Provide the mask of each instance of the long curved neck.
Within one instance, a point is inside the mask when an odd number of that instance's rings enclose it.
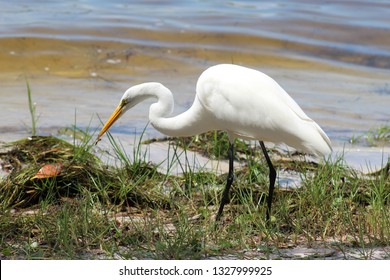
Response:
[[[174,101],[172,93],[168,88],[159,83],[148,83],[140,85],[143,87],[141,94],[145,96],[145,98],[153,98],[153,97],[157,99],[157,103],[151,104],[149,112],[149,118],[152,123],[156,119],[163,117],[168,117],[173,112],[174,108]]]
[[[153,83],[153,87],[149,88],[146,95],[157,98],[157,102],[150,106],[149,115],[149,119],[152,125],[160,132],[169,136],[190,136],[202,133],[213,129],[211,122],[204,122],[207,113],[203,108],[197,97],[196,97],[192,106],[186,111],[174,117],[169,117],[174,108],[174,101],[172,93],[170,90],[161,84]]]

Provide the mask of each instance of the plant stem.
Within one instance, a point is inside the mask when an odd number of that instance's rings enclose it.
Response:
[[[36,125],[37,119],[36,112],[36,108],[32,100],[31,91],[31,89],[28,81],[26,78],[26,82],[28,98],[29,110],[31,115],[32,129],[32,136],[35,136],[36,134]]]

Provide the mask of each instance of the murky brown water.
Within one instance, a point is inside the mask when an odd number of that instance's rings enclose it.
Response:
[[[30,124],[25,79],[29,80],[39,117],[38,126],[40,133],[51,133],[61,127],[70,126],[76,121],[78,126],[96,128],[100,126],[98,115],[105,121],[126,89],[133,84],[148,81],[161,81],[174,92],[176,104],[175,114],[185,110],[192,104],[197,77],[205,68],[218,63],[234,63],[256,68],[275,78],[312,118],[320,124],[336,144],[341,145],[351,136],[390,121],[390,3],[386,1],[303,1],[223,1],[135,1],[122,1],[67,1],[61,5],[43,1],[0,2],[0,131],[2,140],[25,134]],[[147,122],[149,102],[135,108],[119,121],[111,131],[118,134],[140,132]],[[147,131],[148,136],[160,136],[151,126]]]

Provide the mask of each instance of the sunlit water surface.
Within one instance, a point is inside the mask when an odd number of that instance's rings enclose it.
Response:
[[[83,129],[90,127],[91,131],[98,129],[114,109],[123,93],[129,86],[146,81],[160,81],[172,90],[176,101],[175,113],[180,113],[191,106],[195,92],[195,84],[200,73],[209,66],[220,63],[233,63],[248,66],[262,71],[276,79],[300,105],[306,113],[320,124],[335,144],[341,146],[352,137],[379,125],[390,122],[390,3],[386,1],[223,1],[91,1],[26,1],[0,1],[0,133],[3,141],[28,133],[31,121],[27,100],[26,78],[30,84],[37,112],[39,134],[54,133],[60,128],[76,125]],[[117,135],[139,134],[147,123],[148,109],[150,101],[135,107],[110,130]],[[162,136],[150,126],[146,130],[147,137]]]

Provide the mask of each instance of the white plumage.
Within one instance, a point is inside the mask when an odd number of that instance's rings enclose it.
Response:
[[[102,136],[109,127],[126,111],[145,99],[156,98],[158,102],[151,105],[149,113],[150,122],[155,128],[164,134],[171,136],[190,136],[213,130],[222,130],[228,133],[231,144],[231,155],[233,151],[233,143],[235,138],[239,138],[260,141],[270,169],[270,192],[268,204],[267,220],[271,206],[273,187],[276,175],[271,177],[273,167],[266,152],[262,140],[277,143],[282,142],[301,151],[319,156],[325,155],[331,151],[331,144],[328,137],[318,124],[308,117],[298,105],[277,82],[265,74],[256,70],[240,66],[228,64],[221,64],[209,68],[202,73],[197,82],[195,99],[191,107],[183,113],[176,116],[170,117],[174,106],[174,101],[171,91],[160,83],[151,82],[133,86],[125,92],[118,106],[99,134],[98,139]],[[217,218],[221,215],[233,177],[233,154],[230,158],[231,162],[228,181]]]

